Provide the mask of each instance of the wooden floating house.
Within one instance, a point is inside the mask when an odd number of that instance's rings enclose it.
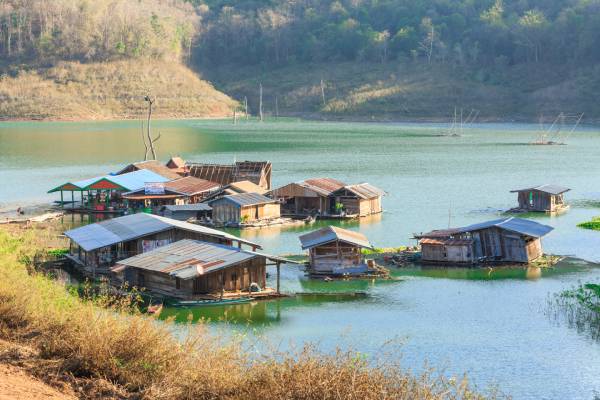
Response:
[[[84,274],[91,275],[108,273],[110,268],[118,261],[184,239],[191,239],[227,245],[236,245],[241,248],[242,244],[252,247],[253,251],[261,246],[224,232],[206,227],[146,213],[138,213],[115,218],[69,230],[65,234],[70,240],[69,252],[67,256]]]
[[[101,212],[110,210],[108,208],[118,209],[122,209],[126,208],[122,197],[123,194],[134,191],[143,190],[147,183],[164,184],[170,180],[150,170],[143,169],[119,175],[105,175],[73,182],[67,182],[49,191],[48,193],[60,192],[61,197],[60,204],[63,208],[65,204],[64,192],[71,192],[71,197],[70,208],[74,210],[93,211]],[[79,198],[77,201],[74,193],[79,193]]]
[[[331,275],[362,275],[367,274],[369,269],[361,250],[364,248],[373,248],[370,242],[363,234],[332,226],[328,226],[301,236],[299,238],[303,250],[309,250],[309,266],[308,271],[310,275],[322,275],[326,276]]]
[[[361,217],[382,212],[381,198],[385,192],[367,183],[352,185],[347,185],[340,181],[330,178],[317,178],[289,184],[271,191],[269,195],[282,204],[282,214],[287,216],[300,217],[317,216],[321,218],[348,218]]]
[[[187,163],[186,168],[190,175],[199,178],[204,179],[218,183],[223,186],[236,182],[247,180],[267,190],[271,189],[271,184],[272,164],[267,161],[244,161],[231,164],[224,164]]]
[[[214,224],[225,225],[243,225],[243,224],[276,219],[280,217],[280,204],[275,200],[260,194],[254,193],[240,193],[242,194],[229,195],[207,202],[212,208],[212,216]]]
[[[123,194],[123,198],[128,201],[129,205],[133,208],[150,208],[155,209],[167,205],[194,204],[202,201],[213,193],[219,190],[222,187],[217,183],[197,178],[190,176],[177,178],[176,180],[160,183],[151,182],[146,184],[143,188]]]
[[[224,186],[207,196],[203,201],[206,202],[223,197],[229,195],[233,195],[247,193],[257,193],[262,195],[266,193],[267,190],[256,184],[247,180],[245,181],[234,182]]]
[[[186,300],[224,297],[229,298],[242,296],[263,297],[279,293],[280,271],[280,263],[291,262],[282,258],[225,245],[194,240],[185,239],[120,261],[111,269],[113,282],[119,285],[127,282],[129,286],[143,287],[155,294]],[[277,267],[277,287],[274,289],[267,287],[266,270],[268,260]]]
[[[518,193],[518,207],[511,210],[511,212],[536,212],[559,213],[567,210],[569,207],[564,200],[564,194],[571,189],[568,188],[551,184],[546,184],[544,185],[511,191],[511,193]]]
[[[543,255],[541,238],[553,230],[552,227],[528,220],[510,217],[471,225],[465,227],[431,231],[431,232],[415,235],[421,247],[421,258],[423,262],[429,263],[467,264],[488,263],[529,263]]]
[[[189,172],[186,165],[185,161],[180,157],[179,156],[175,156],[170,158],[168,162],[164,165],[168,168],[182,176],[184,176]]]

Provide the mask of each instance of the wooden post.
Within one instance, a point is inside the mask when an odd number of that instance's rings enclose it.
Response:
[[[61,199],[61,208],[64,208],[63,190],[61,189],[60,193]]]
[[[74,192],[75,191],[71,190],[71,202],[74,209],[75,200],[74,202]]]
[[[221,272],[220,277],[221,292],[220,299],[222,300],[224,296],[224,272]]]
[[[263,122],[263,90],[262,83],[260,83],[259,86],[259,118],[260,122]]]
[[[236,125],[237,123],[237,117],[236,110],[234,107],[233,114],[233,124]]]
[[[279,295],[280,293],[280,266],[281,262],[279,261],[278,260],[276,264],[277,274],[277,279],[276,290]]]

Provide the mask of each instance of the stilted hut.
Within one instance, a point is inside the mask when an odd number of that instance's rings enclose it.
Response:
[[[361,251],[364,248],[373,248],[370,242],[363,234],[332,226],[328,226],[299,237],[303,250],[309,250],[309,267],[308,272],[312,275],[361,275],[367,273],[368,266]]]
[[[260,221],[275,219],[280,217],[280,205],[277,201],[262,195],[255,193],[244,193],[242,194],[229,195],[207,202],[213,208],[212,215],[213,221],[217,224],[242,224]]]
[[[194,163],[187,163],[186,167],[190,175],[200,178],[216,182],[224,186],[236,182],[247,180],[267,190],[271,189],[271,184],[272,164],[267,161],[244,161],[231,164],[216,164]]]
[[[168,179],[169,180],[179,179],[182,175],[178,174],[175,170],[168,167],[157,160],[147,160],[133,163],[128,165],[121,170],[116,173],[118,175],[124,174],[136,171],[143,170],[147,170],[151,171]]]
[[[564,202],[564,194],[571,189],[557,185],[547,184],[535,187],[510,191],[513,193],[518,193],[518,199],[519,207],[510,210],[514,212],[538,212],[557,213],[565,211],[570,207]]]
[[[280,263],[290,262],[282,258],[219,244],[185,239],[136,256],[119,261],[112,269],[114,282],[119,285],[126,282],[131,286],[144,287],[154,294],[187,300],[224,297],[233,298],[241,296],[262,297],[279,292],[279,281]],[[277,285],[275,289],[267,287],[266,272],[268,261],[277,266]]]
[[[432,263],[465,264],[488,263],[528,263],[543,255],[541,238],[553,230],[552,227],[528,220],[513,217],[489,221],[460,228],[437,230],[415,236],[421,247],[422,261]]]
[[[282,210],[282,214],[296,217],[321,216],[337,215],[336,204],[335,199],[331,195],[345,186],[343,182],[330,178],[317,178],[289,184],[271,191],[269,195],[281,203]]]
[[[243,243],[252,247],[253,251],[260,247],[259,245],[224,232],[198,225],[146,213],[138,213],[112,219],[84,226],[64,232],[70,240],[69,252],[67,256],[83,273],[91,275],[108,273],[108,269],[117,261],[184,239],[192,239],[228,245],[236,244],[239,248]]]
[[[148,185],[138,190],[125,193],[122,197],[134,208],[145,208],[156,209],[166,205],[171,205],[194,204],[202,201],[213,193],[219,190],[222,187],[217,183],[193,177],[184,177],[158,185],[154,184]]]
[[[174,156],[166,163],[166,167],[172,170],[182,176],[184,176],[189,172],[186,166],[185,162],[182,158],[178,156]]]

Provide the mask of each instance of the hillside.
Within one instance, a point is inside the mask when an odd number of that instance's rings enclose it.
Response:
[[[47,119],[80,120],[138,118],[146,112],[147,106],[143,99],[146,94],[150,93],[157,97],[153,115],[157,118],[221,117],[230,115],[235,103],[230,97],[216,90],[208,83],[200,79],[198,75],[182,65],[155,60],[141,61],[118,61],[83,64],[72,62],[62,62],[52,67],[22,71],[13,77],[5,75],[0,79],[0,119],[35,120]]]
[[[409,62],[399,63],[336,62],[336,63],[302,64],[271,69],[224,67],[214,70],[208,68],[203,70],[219,89],[240,100],[247,96],[251,113],[256,113],[258,108],[258,85],[262,82],[264,94],[264,111],[268,114],[275,114],[275,97],[277,97],[279,115],[303,116],[312,118],[370,120],[449,120],[453,115],[455,107],[464,109],[465,115],[472,109],[479,110],[479,121],[507,121],[512,120],[537,121],[539,117],[552,118],[560,112],[571,113],[585,113],[587,122],[600,119],[600,108],[596,100],[600,87],[600,74],[593,68],[570,69],[538,64],[530,64],[498,69],[468,69],[442,65],[426,66]],[[321,80],[323,80],[325,103],[321,89]]]

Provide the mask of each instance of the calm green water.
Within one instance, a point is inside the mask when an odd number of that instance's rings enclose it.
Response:
[[[311,177],[330,176],[350,183],[367,181],[386,190],[384,215],[343,225],[364,232],[376,246],[410,245],[412,233],[455,225],[462,225],[496,217],[515,204],[516,197],[510,189],[551,182],[573,188],[567,195],[573,209],[559,217],[537,216],[537,220],[557,228],[543,241],[547,252],[600,262],[600,233],[578,229],[575,224],[600,214],[600,162],[600,128],[583,127],[570,138],[568,146],[527,146],[535,135],[536,125],[498,124],[477,125],[458,138],[436,137],[442,126],[430,124],[360,124],[287,121],[233,125],[222,121],[159,121],[154,126],[163,133],[159,148],[161,159],[176,153],[191,161],[220,162],[248,159],[268,159],[274,163],[274,186]],[[288,292],[366,292],[366,298],[343,296],[305,296],[250,304],[192,310],[194,318],[211,318],[214,330],[244,331],[251,327],[253,334],[284,347],[317,341],[325,352],[339,345],[375,355],[381,352],[381,345],[392,338],[403,343],[398,353],[406,367],[419,370],[425,363],[444,368],[447,375],[467,373],[481,389],[494,384],[515,398],[590,399],[600,391],[600,345],[581,333],[547,317],[543,311],[547,296],[582,281],[600,281],[600,269],[589,263],[569,259],[555,269],[544,271],[517,268],[488,270],[406,268],[393,271],[394,280],[383,282],[321,282],[307,280],[296,266],[284,268],[282,286]],[[139,125],[134,122],[105,122],[101,123],[0,123],[0,206],[32,204],[56,199],[44,193],[62,182],[101,174],[140,158]],[[241,232],[242,236],[260,242],[268,252],[279,254],[300,253],[298,238],[305,227]],[[186,321],[188,311],[165,310],[180,321]]]

